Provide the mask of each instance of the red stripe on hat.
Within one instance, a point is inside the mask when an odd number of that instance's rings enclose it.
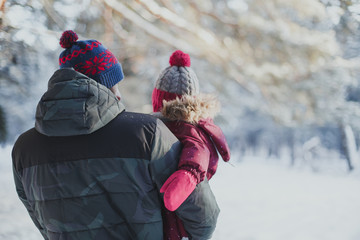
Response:
[[[170,101],[176,99],[176,97],[182,98],[182,95],[174,93],[172,93],[160,90],[156,88],[155,87],[152,93],[152,99],[153,111],[156,112],[160,112],[163,106],[163,100]]]

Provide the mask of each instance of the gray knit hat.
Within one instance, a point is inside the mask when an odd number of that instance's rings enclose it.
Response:
[[[188,95],[193,95],[199,93],[199,83],[196,75],[194,71],[190,68],[191,64],[189,55],[184,53],[180,50],[176,50],[171,56],[169,60],[170,66],[163,70],[157,79],[155,87],[160,90],[178,94],[181,95],[187,94]]]
[[[169,101],[186,94],[187,95],[195,95],[199,93],[199,83],[197,77],[195,73],[190,67],[191,65],[190,56],[186,54],[179,50],[177,50],[171,55],[169,60],[170,66],[163,70],[156,81],[154,89],[152,95],[153,108],[155,112],[160,110],[162,107],[162,101],[164,100]]]

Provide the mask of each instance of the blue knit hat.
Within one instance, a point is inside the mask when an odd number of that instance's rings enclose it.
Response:
[[[113,54],[99,42],[95,40],[77,41],[78,37],[76,33],[70,30],[63,32],[63,33],[60,39],[60,46],[66,49],[59,55],[59,62],[60,68],[73,68],[77,71],[82,73],[109,88],[121,81],[124,77],[121,65]]]

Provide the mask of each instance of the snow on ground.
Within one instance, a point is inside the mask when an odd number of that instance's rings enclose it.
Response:
[[[282,164],[250,158],[246,159],[233,165],[220,163],[217,173],[210,182],[221,210],[217,227],[212,240],[360,240],[360,175],[317,173],[287,167]],[[42,239],[15,192],[12,176],[11,163],[11,147],[0,149],[0,185],[2,189],[0,193],[0,239],[13,240],[37,240]]]
[[[229,164],[220,164],[217,173],[211,181],[211,184],[221,210],[216,230],[213,236],[213,240],[231,239],[236,240],[360,240],[360,179],[358,175],[344,173],[330,174],[314,173],[260,160],[252,159],[247,159],[233,167]]]
[[[38,231],[35,226],[32,222],[25,208],[17,196],[14,185],[13,178],[11,162],[11,151],[12,147],[8,146],[8,147],[2,149],[0,146],[0,184],[1,188],[0,195],[0,240],[38,240],[43,239],[41,235]]]

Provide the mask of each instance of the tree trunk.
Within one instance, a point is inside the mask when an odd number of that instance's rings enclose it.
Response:
[[[344,148],[345,154],[346,159],[349,171],[352,171],[354,168],[355,163],[356,165],[357,160],[357,156],[356,143],[354,135],[352,128],[348,125],[341,125],[342,137],[342,144]]]
[[[0,0],[0,29],[2,29],[3,21],[4,14],[5,10],[5,6],[6,0]]]
[[[291,166],[295,166],[295,162],[296,158],[295,153],[295,129],[291,128],[288,128],[288,142],[290,150],[290,164]]]
[[[6,0],[0,0],[0,11],[3,12],[4,12]]]
[[[2,143],[6,141],[7,135],[6,118],[5,113],[2,108],[1,106],[0,109],[0,143]]]

